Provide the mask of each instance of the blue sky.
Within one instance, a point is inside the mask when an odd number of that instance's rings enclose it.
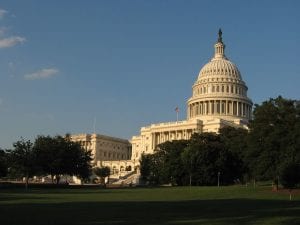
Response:
[[[191,88],[201,68],[213,55],[218,29],[222,27],[227,57],[237,65],[249,89],[249,96],[255,104],[279,95],[288,98],[299,99],[300,93],[300,12],[300,1],[262,1],[214,1],[138,0],[89,1],[53,0],[25,0],[2,0],[0,4],[0,147],[8,148],[21,137],[32,139],[37,135],[50,135],[70,133],[92,133],[95,119],[97,133],[127,138],[139,133],[140,127],[154,123],[176,120],[175,106],[180,108],[179,119],[186,119],[186,101],[191,95]]]

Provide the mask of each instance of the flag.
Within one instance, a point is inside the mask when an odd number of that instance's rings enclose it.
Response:
[[[178,105],[175,109],[175,110],[178,114],[179,110]]]

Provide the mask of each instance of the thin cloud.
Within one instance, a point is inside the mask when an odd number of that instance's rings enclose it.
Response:
[[[11,37],[0,39],[0,48],[7,48],[12,47],[20,43],[22,43],[26,41],[27,40],[23,37],[17,36],[13,36]]]
[[[0,98],[0,106],[3,104],[3,100],[4,99]]]
[[[42,69],[37,71],[33,73],[24,75],[24,79],[28,80],[45,79],[50,78],[54,76],[59,73],[59,70],[54,68],[45,68],[47,69]]]
[[[0,19],[2,19],[7,13],[7,11],[3,9],[0,9]]]

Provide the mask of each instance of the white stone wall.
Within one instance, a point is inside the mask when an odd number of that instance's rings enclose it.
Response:
[[[131,158],[131,145],[129,141],[128,140],[97,134],[78,134],[74,135],[71,135],[71,140],[75,142],[79,142],[82,146],[84,148],[87,150],[91,151],[93,155],[93,163],[96,164],[99,162],[107,160],[116,161],[123,160],[127,160]]]

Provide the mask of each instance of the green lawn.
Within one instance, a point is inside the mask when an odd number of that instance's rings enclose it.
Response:
[[[99,189],[95,188],[75,189],[33,189],[26,191],[19,189],[0,189],[0,225],[38,225],[51,224],[55,225],[68,224],[76,225],[81,224],[89,225],[130,224],[181,224],[185,225],[198,224],[216,225],[231,224],[247,225],[252,224],[300,224],[300,194],[296,195],[292,201],[288,200],[289,196],[285,193],[272,192],[270,187],[260,187],[231,186],[227,187],[176,187],[154,188],[116,189]]]

